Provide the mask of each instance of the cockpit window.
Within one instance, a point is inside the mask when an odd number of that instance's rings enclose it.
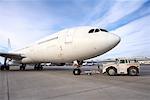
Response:
[[[95,33],[100,31],[107,32],[109,32],[105,29],[91,29],[91,31],[90,29],[88,33]]]
[[[104,32],[109,32],[105,29],[99,29]]]
[[[99,32],[99,29],[95,29],[95,32]]]
[[[91,33],[95,32],[94,31],[94,29],[92,29],[88,32]]]

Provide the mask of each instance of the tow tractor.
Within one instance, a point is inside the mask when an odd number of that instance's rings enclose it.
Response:
[[[105,63],[107,64],[102,64],[102,73],[106,73],[111,76],[114,76],[120,74],[127,74],[131,76],[135,76],[139,74],[139,69],[140,65],[138,61],[136,60],[122,59],[116,59],[115,62]]]

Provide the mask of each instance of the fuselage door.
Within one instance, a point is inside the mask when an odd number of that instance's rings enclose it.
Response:
[[[64,34],[65,36],[65,42],[64,40],[65,44],[72,43],[73,38],[72,37],[73,30],[69,30],[68,32]]]

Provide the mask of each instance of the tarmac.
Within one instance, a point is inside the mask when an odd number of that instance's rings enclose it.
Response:
[[[75,77],[72,73],[73,68],[68,66],[66,67],[55,66],[47,67],[44,70],[40,71],[34,71],[32,67],[28,66],[27,70],[25,71],[20,71],[19,72],[18,67],[12,67],[10,71],[0,71],[0,100],[150,100],[150,65],[143,65],[141,66],[140,75],[138,76],[131,76],[123,75],[115,76],[111,76],[100,74],[95,74],[89,75],[82,73],[82,75],[76,76]],[[87,70],[88,67],[86,68],[83,67],[82,70]],[[95,67],[89,67],[95,69],[97,68]]]

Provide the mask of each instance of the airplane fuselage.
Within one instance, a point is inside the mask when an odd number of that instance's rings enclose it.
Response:
[[[110,50],[117,45],[120,41],[120,37],[114,34],[99,30],[98,32],[94,32],[96,31],[90,33],[88,32],[92,29],[96,29],[97,28],[85,27],[79,27],[75,28],[72,28],[63,30],[56,33],[42,40],[35,43],[34,44],[19,50],[14,51],[13,53],[16,53],[20,54],[25,57],[21,60],[21,63],[39,63],[43,62],[62,63],[71,62],[75,60],[79,60],[80,61],[101,55]]]

